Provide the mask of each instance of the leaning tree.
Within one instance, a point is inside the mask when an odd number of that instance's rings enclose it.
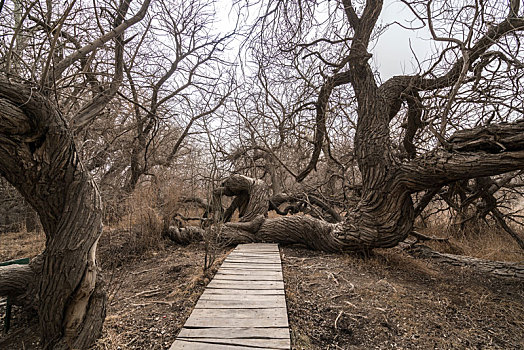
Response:
[[[255,39],[251,45],[267,55],[266,68],[291,59],[290,69],[296,69],[296,76],[304,76],[299,60],[315,60],[319,68],[315,78],[306,77],[305,83],[318,91],[315,102],[315,134],[311,141],[313,148],[309,164],[298,172],[289,171],[298,182],[303,181],[315,168],[324,146],[328,140],[326,122],[334,112],[330,105],[334,92],[345,87],[354,99],[356,114],[354,144],[354,156],[361,175],[361,186],[358,200],[341,221],[332,223],[307,216],[296,216],[268,219],[263,215],[270,205],[269,194],[261,197],[260,192],[264,186],[260,181],[239,176],[230,176],[215,193],[236,196],[242,222],[220,226],[224,236],[237,241],[256,241],[299,242],[311,247],[328,251],[355,250],[395,246],[413,231],[415,208],[412,197],[414,193],[427,191],[426,199],[440,187],[462,180],[487,177],[521,169],[524,165],[524,123],[521,97],[523,67],[520,46],[524,21],[520,0],[511,0],[508,4],[494,1],[452,3],[447,1],[401,1],[429,33],[441,52],[425,64],[421,63],[417,74],[394,76],[382,83],[373,68],[369,46],[384,29],[376,25],[383,7],[383,0],[370,0],[357,4],[350,0],[339,2],[290,2],[270,1],[262,3],[266,8],[252,31]],[[286,83],[277,75],[267,86]],[[329,27],[323,31],[317,28],[327,23]]]
[[[145,0],[132,17],[125,18],[130,9],[130,0],[123,0],[116,4],[108,2],[105,11],[89,7],[83,2],[70,1],[63,4],[48,1],[44,6],[39,1],[23,2],[15,1],[13,9],[1,3],[2,32],[0,88],[0,172],[23,196],[39,215],[46,237],[46,249],[26,266],[14,265],[0,269],[0,295],[6,295],[37,310],[44,349],[87,349],[100,336],[105,313],[106,298],[96,261],[97,244],[102,230],[102,205],[98,189],[79,157],[72,134],[90,124],[104,109],[115,95],[123,78],[124,45],[130,41],[124,39],[124,32],[145,17],[150,1]],[[99,25],[108,24],[111,28],[107,30],[93,22],[94,17]],[[115,8],[114,14],[107,9]]]

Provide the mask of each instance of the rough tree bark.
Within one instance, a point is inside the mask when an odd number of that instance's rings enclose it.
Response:
[[[415,209],[411,199],[411,193],[426,189],[437,188],[453,182],[483,176],[490,176],[522,168],[524,164],[524,120],[513,124],[496,125],[460,131],[460,137],[451,137],[449,142],[454,151],[438,150],[401,163],[389,154],[385,161],[377,152],[388,153],[387,148],[364,146],[365,152],[356,146],[362,168],[368,173],[363,179],[362,196],[357,206],[340,222],[332,223],[307,216],[289,216],[267,220],[264,216],[268,206],[269,191],[267,186],[253,186],[260,182],[241,176],[232,176],[225,181],[220,189],[221,194],[242,196],[242,203],[249,203],[253,211],[249,214],[244,214],[242,222],[225,224],[222,228],[222,236],[233,243],[254,242],[301,243],[313,249],[328,251],[363,250],[392,247],[404,240],[412,232],[415,215]],[[493,149],[491,141],[482,139],[485,134],[496,135],[498,144],[504,147],[505,151]],[[476,152],[458,150],[465,144],[476,144]],[[249,190],[256,187],[256,196],[250,196]],[[374,134],[371,128],[365,135]],[[373,159],[378,163],[371,167]],[[189,232],[194,238],[194,230]],[[254,205],[257,200],[260,204]]]
[[[524,29],[524,19],[516,16],[521,2],[511,1],[512,9],[504,20],[488,29],[465,52],[467,58],[460,58],[441,76],[426,78],[419,76],[395,76],[379,86],[369,62],[371,55],[366,51],[383,5],[382,0],[367,0],[364,8],[359,16],[350,0],[342,0],[347,19],[354,31],[348,56],[341,59],[332,76],[327,77],[319,92],[316,108],[316,126],[313,156],[306,169],[297,176],[297,181],[303,180],[315,167],[326,133],[326,114],[329,98],[334,87],[351,84],[356,98],[358,119],[355,135],[354,153],[362,176],[362,193],[358,203],[341,222],[331,223],[305,216],[284,217],[275,219],[266,219],[258,212],[246,215],[241,223],[227,223],[223,229],[223,236],[227,236],[233,241],[269,241],[285,243],[302,243],[312,248],[330,251],[353,250],[393,247],[406,238],[412,231],[416,212],[410,196],[414,192],[430,190],[461,180],[499,174],[524,167],[524,121],[476,128],[457,132],[446,141],[441,135],[440,148],[419,156],[412,142],[417,129],[422,126],[420,119],[421,107],[420,92],[452,87],[459,82],[464,66],[471,68],[491,46],[505,35]],[[402,155],[394,148],[390,139],[390,123],[397,115],[403,102],[407,102],[409,120]],[[243,193],[243,202],[252,201],[248,194]],[[224,185],[223,193],[228,195],[228,185]],[[230,181],[233,185],[236,181],[233,176]]]
[[[46,249],[26,267],[0,267],[0,295],[12,296],[38,310],[43,349],[88,349],[100,335],[105,315],[106,296],[96,262],[97,244],[102,231],[102,205],[98,188],[80,160],[70,130],[82,128],[94,120],[116,93],[122,80],[124,33],[128,28],[142,20],[147,12],[151,0],[145,0],[134,16],[124,21],[131,1],[122,0],[114,17],[113,28],[95,40],[76,50],[52,66],[46,65],[40,75],[40,81],[20,83],[7,70],[0,77],[0,174],[16,188],[39,215],[46,237]],[[68,125],[57,105],[54,93],[55,84],[67,69],[112,39],[116,41],[115,58],[115,72],[109,88],[101,91],[79,108],[72,118],[72,126]],[[52,47],[48,53],[49,58],[55,54]]]
[[[38,311],[43,343],[45,349],[88,348],[100,335],[105,312],[105,295],[97,269],[95,257],[97,243],[102,229],[102,207],[98,189],[78,158],[72,136],[58,110],[49,102],[48,98],[26,86],[0,80],[0,173],[20,192],[39,214],[46,236],[46,247],[43,253],[26,268],[3,269],[0,277],[1,293],[15,296],[26,294],[34,284],[33,305]]]

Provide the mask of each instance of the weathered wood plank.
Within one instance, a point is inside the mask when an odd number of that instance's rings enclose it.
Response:
[[[225,261],[230,260],[237,260],[242,261],[246,260],[249,261],[266,260],[275,261],[275,265],[276,264],[280,263],[280,257],[278,256],[228,256]]]
[[[241,266],[234,268],[236,267],[234,267],[227,266],[220,269],[220,272],[225,271],[223,272],[236,271],[241,271],[245,270],[250,271],[259,270],[257,271],[274,272],[281,272],[281,269],[278,269],[278,267],[264,268],[260,268],[249,266]]]
[[[284,296],[285,294],[284,290],[278,289],[257,290],[251,289],[224,289],[219,288],[215,289],[206,289],[205,294],[230,295],[280,295]]]
[[[281,262],[277,259],[272,258],[268,259],[264,259],[244,258],[233,258],[231,259],[226,259],[225,258],[224,263],[240,263],[261,264],[273,264],[277,265]]]
[[[250,309],[277,308],[286,308],[286,304],[285,299],[281,298],[276,299],[269,301],[240,300],[242,301],[228,300],[199,300],[196,305],[195,309],[199,308],[204,309],[235,309],[239,308]]]
[[[227,256],[264,256],[262,257],[269,256],[280,257],[280,253],[277,251],[273,252],[265,251],[267,252],[251,251],[234,251]]]
[[[239,263],[230,263],[224,262],[220,269],[220,270],[225,269],[237,269],[242,270],[240,269],[256,270],[254,269],[269,271],[281,271],[281,265],[279,264],[265,264],[262,266],[261,264]]]
[[[279,264],[279,260],[274,258],[268,259],[258,259],[248,258],[233,258],[231,259],[225,259],[224,263],[241,263],[262,264]]]
[[[215,276],[220,275],[246,275],[267,276],[278,276],[282,277],[282,272],[280,271],[271,271],[256,269],[220,269]]]
[[[279,251],[278,250],[270,249],[241,249],[235,252],[242,253],[248,253],[253,252],[260,253],[265,254],[263,253],[274,254],[279,253]]]
[[[257,270],[251,271],[240,270],[232,271],[224,271],[226,270],[218,272],[215,276],[257,276],[264,277],[262,276],[271,277],[282,277],[282,273],[277,271],[255,271]]]
[[[224,262],[223,265],[224,268],[234,268],[243,269],[247,268],[252,269],[260,269],[265,270],[272,269],[277,270],[282,267],[278,264],[265,264],[245,263],[234,263]]]
[[[259,318],[263,319],[270,318],[278,318],[287,319],[287,310],[284,308],[278,308],[274,308],[262,309],[247,309],[243,308],[229,309],[203,309],[195,308],[192,313],[190,317],[199,318],[211,318],[215,319],[226,318],[235,318],[239,319],[252,318]]]
[[[282,295],[264,295],[242,294],[235,293],[227,294],[219,294],[203,293],[199,300],[225,300],[248,301],[267,301],[280,300]]]
[[[239,260],[241,259],[235,260],[227,260],[227,259],[222,263],[227,264],[252,264],[261,265],[259,264],[266,265],[279,265],[279,262],[276,260],[251,260],[245,259]]]
[[[233,275],[222,274],[218,275],[215,275],[214,280],[221,281],[281,281],[282,277],[280,276],[256,275],[248,275],[250,274],[242,275]]]
[[[224,339],[247,338],[257,338],[261,339],[265,338],[278,339],[285,339],[289,340],[289,329],[286,327],[281,327],[277,328],[271,327],[264,328],[246,327],[230,328],[232,327],[219,327],[215,328],[183,328],[177,336],[185,338],[209,338]]]
[[[266,252],[267,253],[249,252],[233,252],[229,254],[228,257],[235,257],[239,256],[246,257],[280,257],[280,254],[278,253]]]
[[[261,289],[278,289],[283,288],[283,282],[279,281],[251,281],[247,282],[237,281],[225,281],[213,280],[208,284],[207,288],[216,289],[216,288],[223,289],[250,289],[254,290]]]
[[[238,252],[240,253],[232,253],[228,255],[228,258],[280,258],[280,255],[277,253],[265,253],[261,254],[257,253],[258,254],[244,252],[246,253]]]
[[[238,245],[237,249],[243,249],[256,248],[258,249],[268,247],[266,248],[278,249],[278,245],[274,243],[248,243],[244,244]]]
[[[175,340],[175,341],[169,350],[252,350],[257,349],[251,346],[239,346],[218,344],[214,343],[200,342],[184,340]],[[274,348],[263,348],[265,349],[276,350],[280,349]]]
[[[286,319],[278,317],[264,318],[241,318],[243,319],[227,318],[199,317],[198,318],[190,316],[186,322],[185,327],[198,327],[202,328],[205,327],[209,328],[218,327],[288,327],[287,317]]]
[[[289,338],[288,340],[282,339],[225,339],[203,338],[193,339],[195,338],[185,338],[181,337],[177,339],[189,342],[206,342],[214,344],[228,345],[243,346],[249,346],[254,347],[259,349],[261,348],[265,349],[269,347],[269,348],[280,349],[289,349],[290,343]]]

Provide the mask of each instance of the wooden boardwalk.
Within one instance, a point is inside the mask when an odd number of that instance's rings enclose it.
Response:
[[[228,349],[236,350],[245,349],[290,349],[290,338],[280,256],[277,244],[242,244],[237,247],[225,260],[212,281],[208,285],[170,350],[189,349],[187,350]]]

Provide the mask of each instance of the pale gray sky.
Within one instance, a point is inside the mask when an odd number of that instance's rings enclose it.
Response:
[[[415,52],[419,60],[423,61],[431,56],[436,50],[433,41],[428,39],[432,36],[427,28],[416,30],[411,30],[405,29],[394,23],[382,34],[374,47],[370,47],[370,50],[373,55],[373,63],[379,70],[383,82],[392,76],[396,75],[417,73],[417,64],[412,50]],[[378,23],[384,25],[397,21],[408,27],[412,25],[420,26],[420,21],[416,21],[411,24],[408,22],[415,18],[409,9],[399,0],[385,0],[381,15],[379,19]],[[225,32],[232,29],[237,18],[235,11],[231,11],[231,1],[225,0],[218,0],[216,4],[216,8],[218,20],[216,27],[219,31]],[[258,14],[252,14],[254,19]],[[427,69],[427,64],[422,66]],[[240,42],[240,39],[233,42]]]
[[[392,76],[396,75],[417,73],[416,69],[417,65],[413,52],[414,51],[420,61],[423,61],[431,56],[436,50],[432,42],[430,33],[427,27],[413,31],[414,30],[405,29],[396,24],[392,24],[380,37],[372,53],[374,54],[373,61],[380,71],[383,82]],[[398,0],[386,0],[380,17],[378,22],[384,25],[389,23],[398,22],[407,27],[414,26],[420,26],[421,22],[417,20],[411,24],[408,22],[416,18],[409,9]],[[422,66],[427,69],[427,64]]]

